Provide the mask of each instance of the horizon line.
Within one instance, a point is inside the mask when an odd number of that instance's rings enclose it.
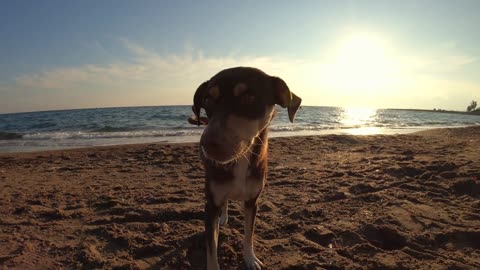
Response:
[[[126,108],[137,108],[160,107],[172,107],[189,106],[193,106],[190,104],[178,104],[176,105],[143,105],[121,106],[94,107],[79,108],[65,109],[50,109],[34,111],[5,112],[5,113],[0,112],[0,115],[19,114],[33,113],[54,112],[68,111],[85,110],[105,109]],[[343,108],[365,108],[379,110],[416,110],[420,111],[445,112],[465,112],[467,111],[453,110],[446,110],[439,108],[430,109],[412,108],[375,108],[368,106],[343,106],[321,105],[301,105],[301,107],[320,107]]]

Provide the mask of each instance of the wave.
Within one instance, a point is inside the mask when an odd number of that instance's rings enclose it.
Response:
[[[16,133],[10,132],[0,132],[0,140],[15,140],[22,139],[23,135],[23,134]]]
[[[145,138],[168,137],[179,137],[200,136],[204,127],[181,125],[177,123],[166,123],[163,127],[159,127],[143,125],[139,128],[134,129],[133,125],[126,127],[114,127],[106,125],[100,128],[97,126],[84,127],[76,131],[64,130],[50,131],[12,132],[0,132],[0,140],[21,140],[40,141],[53,140],[57,141],[62,140],[84,140],[107,139],[128,139]],[[292,134],[306,132],[328,132],[334,130],[345,130],[363,128],[377,128],[383,130],[398,130],[424,128],[443,126],[465,126],[479,123],[455,123],[453,122],[448,125],[440,121],[425,121],[422,123],[407,121],[408,122],[398,123],[375,122],[357,125],[351,125],[327,123],[298,123],[294,124],[288,123],[280,123],[271,125],[269,129],[272,132],[283,133],[287,132]]]
[[[273,125],[269,127],[270,131],[275,132],[286,132],[309,131],[339,130],[366,128],[396,129],[421,128],[435,127],[442,126],[465,126],[474,124],[472,123],[456,123],[434,122],[416,123],[412,122],[402,123],[380,123],[375,123],[364,124],[354,125],[324,125],[289,125],[291,124],[283,125]]]
[[[92,132],[122,132],[129,131],[133,130],[133,128],[121,127],[116,127],[107,126],[91,131]]]
[[[27,134],[23,135],[23,139],[30,140],[57,140],[80,139],[110,139],[133,138],[160,137],[194,136],[196,135],[200,135],[202,131],[201,129],[191,129],[187,130],[168,130],[130,131],[115,132],[111,131],[105,132],[85,132],[81,131],[71,132],[47,132]]]

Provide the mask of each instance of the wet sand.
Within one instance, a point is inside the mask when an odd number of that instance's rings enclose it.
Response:
[[[260,198],[255,240],[256,254],[265,264],[267,269],[480,269],[480,126],[465,128],[432,130],[413,134],[361,136],[336,135],[276,138],[271,139],[269,170],[266,188]],[[9,269],[203,269],[205,264],[203,233],[204,178],[196,144],[142,144],[28,153],[0,154],[0,267]],[[241,203],[230,202],[229,224],[220,231],[219,261],[222,269],[244,269],[242,256],[243,216]]]

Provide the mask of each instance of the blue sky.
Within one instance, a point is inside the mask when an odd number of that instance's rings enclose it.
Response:
[[[194,90],[202,82],[223,68],[242,65],[256,66],[271,74],[284,78],[294,92],[303,97],[305,105],[386,107],[464,109],[472,99],[480,100],[480,50],[478,33],[480,1],[216,1],[2,1],[0,12],[0,113],[27,111],[95,107],[190,104]]]

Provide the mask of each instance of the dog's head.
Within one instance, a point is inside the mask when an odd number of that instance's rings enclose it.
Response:
[[[246,152],[253,142],[255,137],[268,126],[273,116],[275,103],[288,110],[289,119],[292,123],[296,113],[301,103],[301,98],[292,93],[284,81],[277,77],[270,76],[258,69],[245,67],[237,67],[223,70],[210,79],[199,86],[194,96],[194,104],[192,108],[195,115],[188,121],[198,125],[203,124],[207,125],[201,137],[200,143],[203,154],[206,158],[214,160],[219,163],[227,163],[236,159]],[[202,108],[206,111],[207,118],[199,116]]]

